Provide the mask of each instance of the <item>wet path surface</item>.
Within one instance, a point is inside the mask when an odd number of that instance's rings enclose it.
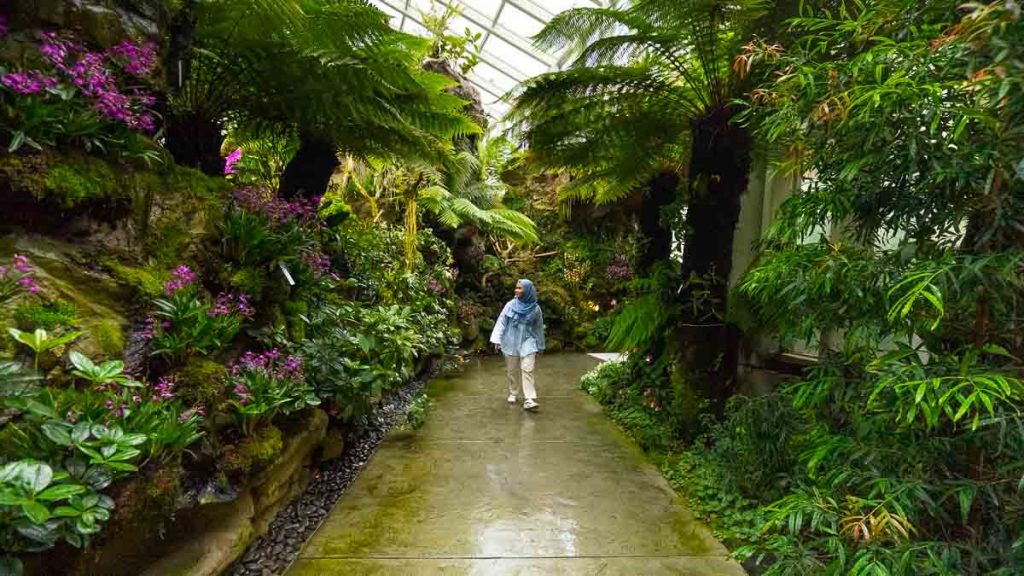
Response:
[[[579,377],[598,362],[584,355],[545,355],[538,358],[536,374],[541,412],[531,414],[505,403],[504,367],[499,357],[472,362],[462,374],[432,382],[427,391],[434,400],[426,425],[416,432],[391,434],[380,446],[376,454],[305,547],[288,573],[292,576],[386,574],[574,575],[579,574],[682,574],[700,576],[745,574],[704,526],[695,521],[659,473],[578,387]]]

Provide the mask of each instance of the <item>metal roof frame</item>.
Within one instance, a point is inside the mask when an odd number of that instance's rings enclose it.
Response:
[[[518,54],[544,66],[549,71],[563,68],[572,56],[569,50],[554,53],[538,49],[530,39],[502,25],[501,19],[506,7],[510,5],[541,24],[545,24],[556,15],[536,0],[479,0],[489,4],[498,3],[493,15],[486,14],[477,9],[473,0],[451,0],[459,8],[462,17],[482,32],[479,57],[480,61],[518,85],[532,76],[508,60],[487,50],[488,42],[493,38],[498,38],[516,50]],[[494,99],[483,104],[493,120],[499,120],[505,110],[500,101],[507,91],[488,80],[470,72],[469,81],[483,93]],[[372,0],[372,2],[397,14],[399,18],[398,29],[406,32],[409,21],[422,27],[423,23],[411,0]],[[619,4],[618,0],[585,0],[582,4],[590,4],[598,7]],[[447,3],[442,0],[429,0],[429,8],[442,7]],[[493,110],[487,108],[498,108],[502,110]]]

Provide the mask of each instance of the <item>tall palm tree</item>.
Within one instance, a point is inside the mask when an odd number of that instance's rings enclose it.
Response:
[[[178,161],[216,174],[223,166],[219,151],[226,122],[256,132],[292,133],[299,138],[299,149],[282,174],[280,191],[284,195],[324,193],[337,161],[338,150],[358,155],[413,155],[441,160],[450,153],[452,138],[480,131],[462,112],[464,101],[443,91],[453,83],[448,78],[419,69],[430,42],[390,29],[386,15],[363,0],[212,0],[198,3],[183,3],[178,37],[192,35],[192,42],[173,41],[168,64],[172,89],[167,127],[167,145]]]
[[[575,178],[566,193],[569,198],[608,202],[617,201],[638,188],[647,187],[646,229],[657,228],[659,208],[675,200],[677,184],[683,182],[682,198],[686,206],[682,274],[686,281],[681,292],[683,346],[692,366],[705,373],[714,372],[722,395],[732,381],[727,357],[723,370],[710,367],[733,347],[723,325],[735,225],[739,216],[741,196],[747,188],[752,146],[749,130],[735,121],[740,110],[734,102],[744,94],[743,80],[731,70],[732,60],[749,38],[747,33],[765,13],[767,2],[760,0],[636,0],[621,8],[577,8],[559,14],[535,38],[545,48],[580,48],[579,55],[568,68],[531,79],[515,96],[511,117],[518,125],[536,163],[545,168],[570,172]],[[655,239],[664,245],[666,233],[663,229]],[[669,255],[663,245],[659,256]]]

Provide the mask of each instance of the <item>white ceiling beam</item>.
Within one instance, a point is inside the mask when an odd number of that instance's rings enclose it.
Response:
[[[402,16],[399,28],[400,31],[404,31],[406,18],[407,18],[405,14],[409,9],[411,0],[405,0],[405,10],[402,14]]]
[[[532,0],[505,0],[505,1],[544,25],[556,15]]]
[[[486,16],[473,8],[469,6],[464,6],[463,17],[481,28],[508,43],[521,52],[531,58],[548,66],[552,66],[556,62],[554,58],[547,54],[538,52],[531,43],[520,36],[500,25],[494,26],[489,26],[486,22]]]
[[[487,16],[462,3],[463,12],[462,17],[479,27],[480,29],[501,39],[523,54],[550,67],[556,64],[556,59],[551,55],[537,51],[528,41],[502,26],[493,26],[486,23]],[[378,2],[421,25],[421,21],[409,11],[398,6],[396,0],[375,0]]]
[[[495,55],[487,55],[479,54],[480,61],[487,64],[506,77],[518,84],[525,80],[526,76],[521,73],[517,75],[511,71],[520,71],[514,65]],[[378,0],[378,1],[401,14],[405,18],[423,27],[424,25],[420,18],[407,11],[393,5],[390,0]]]
[[[493,17],[491,26],[493,27],[497,26],[500,17],[504,9],[506,4],[506,0],[502,0]],[[490,37],[491,33],[488,29],[485,33],[480,45],[480,50],[482,51]]]

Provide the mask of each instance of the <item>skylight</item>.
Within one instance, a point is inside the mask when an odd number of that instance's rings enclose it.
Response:
[[[469,72],[468,78],[480,92],[484,107],[492,121],[496,122],[508,111],[508,105],[499,99],[525,79],[563,66],[568,58],[564,51],[555,53],[541,50],[534,46],[531,38],[557,13],[573,7],[605,5],[615,0],[452,0],[461,12],[461,16],[455,16],[450,23],[450,33],[460,34],[467,28],[482,35],[481,41],[480,62]],[[370,0],[389,15],[395,28],[413,34],[428,36],[421,19],[433,9],[442,12],[444,3],[439,0]]]

